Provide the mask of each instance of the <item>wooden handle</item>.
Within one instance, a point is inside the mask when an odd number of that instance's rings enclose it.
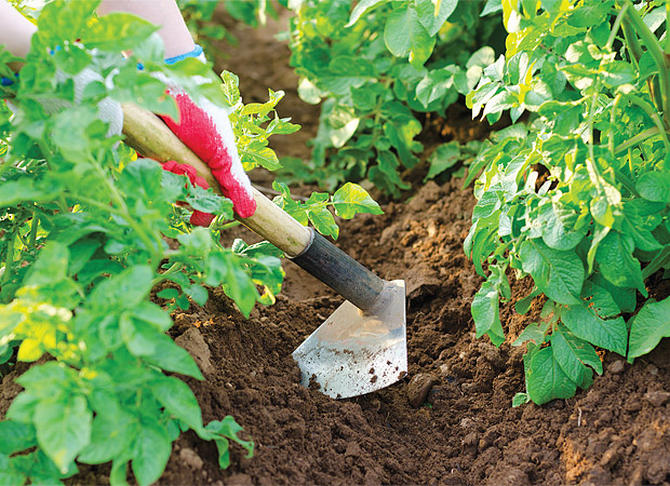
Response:
[[[133,104],[122,104],[124,116],[123,132],[127,143],[143,156],[152,158],[162,163],[170,160],[191,165],[208,183],[217,193],[222,194],[220,187],[206,163],[198,157],[154,114]],[[255,213],[250,218],[242,218],[235,216],[241,223],[285,252],[289,257],[294,257],[302,253],[311,244],[312,234],[310,229],[302,225],[287,213],[254,188],[253,193],[257,207]]]

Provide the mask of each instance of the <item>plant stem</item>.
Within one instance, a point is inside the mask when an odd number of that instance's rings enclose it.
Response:
[[[632,5],[630,0],[625,0],[624,7],[629,6],[627,13],[636,31],[639,36],[657,65],[659,69],[660,77],[661,81],[660,85],[663,104],[663,116],[666,124],[670,125],[670,75],[664,52],[657,38],[650,30],[644,22],[642,18]]]
[[[38,231],[39,223],[39,219],[37,216],[37,211],[33,210],[31,225],[31,229],[29,239],[29,249],[33,249],[35,246]]]
[[[14,233],[11,233],[7,244],[4,265],[4,271],[1,278],[0,283],[0,289],[4,287],[6,283],[10,280],[13,271],[14,257],[14,245],[15,237]]]
[[[152,280],[152,287],[164,280],[170,275],[175,273],[181,270],[185,266],[179,262],[175,262],[164,272],[160,274]]]
[[[659,127],[652,127],[639,133],[620,145],[614,148],[614,153],[618,154],[627,150],[637,145],[646,140],[655,136],[660,135]]]
[[[670,259],[670,246],[667,246],[662,249],[642,271],[642,276],[643,280],[645,280],[654,273],[665,265]]]
[[[223,231],[233,227],[239,226],[241,223],[238,221],[230,221],[214,228],[216,230]]]
[[[649,116],[656,126],[659,131],[659,133],[662,137],[666,152],[666,153],[670,153],[670,142],[662,120],[657,112],[648,103],[637,96],[629,93],[628,97],[633,103],[644,111]]]

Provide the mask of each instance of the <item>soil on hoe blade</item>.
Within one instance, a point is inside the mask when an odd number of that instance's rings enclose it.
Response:
[[[462,191],[460,179],[439,186],[431,181],[407,202],[384,205],[384,216],[362,216],[342,224],[338,245],[382,277],[406,279],[408,296],[407,330],[409,358],[409,376],[389,388],[362,397],[338,401],[301,386],[298,369],[290,353],[341,303],[341,299],[289,262],[284,293],[274,306],[254,310],[250,319],[244,319],[219,290],[212,291],[207,306],[176,313],[172,336],[197,359],[206,381],[188,380],[202,408],[205,422],[232,414],[256,444],[255,458],[246,459],[240,447],[232,446],[232,466],[223,472],[218,467],[215,446],[187,433],[178,440],[159,484],[464,484],[468,485],[581,484],[661,484],[670,482],[670,345],[666,339],[656,351],[630,365],[613,355],[605,355],[605,372],[590,389],[569,400],[556,400],[542,407],[531,404],[512,409],[512,395],[524,389],[521,350],[508,345],[539,313],[538,302],[527,316],[514,315],[511,304],[501,307],[501,319],[510,335],[499,350],[486,339],[475,339],[469,306],[481,281],[462,251],[474,201],[469,190]],[[297,122],[307,125],[299,142],[286,136],[281,147],[305,141],[318,123],[318,112],[297,100],[295,79],[287,66],[288,50],[262,31],[236,28],[241,46],[223,64],[240,75],[243,95],[251,102],[260,88],[286,89],[288,98],[278,107],[283,115],[298,115]],[[3,380],[0,390],[0,416],[21,388],[12,381],[27,368],[22,363]],[[83,469],[71,484],[97,484],[109,482],[109,467]],[[528,280],[512,283],[513,300],[528,293],[531,285]],[[652,296],[660,298],[668,294],[668,288],[649,289]]]

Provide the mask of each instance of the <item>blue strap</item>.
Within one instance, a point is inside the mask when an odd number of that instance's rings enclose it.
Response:
[[[201,46],[196,44],[194,49],[192,51],[176,56],[164,59],[164,62],[169,65],[173,64],[187,58],[196,57],[200,56],[204,52]]]
[[[4,87],[10,86],[13,85],[16,80],[2,76],[0,78],[0,85]],[[17,73],[13,75],[18,79],[18,73]]]

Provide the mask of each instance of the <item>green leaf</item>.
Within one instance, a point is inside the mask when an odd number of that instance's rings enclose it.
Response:
[[[561,304],[575,304],[580,302],[579,298],[585,275],[584,268],[581,260],[574,252],[554,250],[538,239],[524,241],[519,251],[524,272],[529,273],[533,278],[537,287],[541,290],[550,298]]]
[[[204,379],[194,360],[185,350],[174,343],[171,338],[155,328],[152,324],[142,321],[132,319],[126,315],[122,315],[120,322],[120,327],[122,338],[129,352],[134,356],[140,357],[149,363],[159,366],[165,370],[179,373],[199,379]]]
[[[15,470],[12,465],[8,456],[0,453],[0,483],[4,486],[23,486],[26,482],[26,478],[25,474]]]
[[[164,470],[171,452],[172,445],[166,430],[160,424],[153,422],[142,423],[141,427],[135,440],[134,449],[134,455],[131,464],[132,470],[139,485],[142,486],[147,486],[156,481],[160,477]]]
[[[534,298],[541,294],[541,291],[536,287],[538,286],[533,286],[533,288],[529,294],[525,297],[519,300],[515,304],[515,311],[520,314],[526,314],[530,309],[530,307]]]
[[[0,454],[5,454],[10,455],[14,453],[19,452],[36,445],[36,436],[34,427],[29,424],[25,424],[10,420],[4,420],[0,422],[0,437],[4,438],[0,444]]]
[[[145,299],[151,289],[153,273],[150,267],[146,265],[136,265],[128,268],[119,274],[105,280],[98,284],[91,293],[87,301],[87,307],[96,307],[100,309],[117,308],[120,306],[127,309],[136,306]]]
[[[527,389],[527,393],[534,402],[539,405],[546,403],[557,398],[569,398],[574,395],[576,388],[576,384],[565,374],[560,365],[554,356],[551,347],[546,347],[535,352],[530,356],[528,360],[524,360]]]
[[[428,159],[429,167],[428,173],[424,178],[424,182],[435,177],[458,163],[461,159],[461,149],[459,143],[455,141],[439,145],[431,154]]]
[[[63,473],[67,471],[72,461],[83,448],[89,443],[91,434],[92,413],[84,397],[80,396],[70,396],[59,399],[41,401],[35,408],[34,422],[37,433],[37,438],[41,448]]]
[[[350,219],[359,213],[383,214],[383,211],[377,202],[372,199],[366,190],[357,184],[347,182],[332,195],[332,200],[336,215],[345,219]]]
[[[135,435],[137,423],[136,418],[119,406],[118,400],[113,396],[105,394],[100,394],[101,399],[95,401],[95,416],[92,423],[90,443],[83,449],[77,460],[87,464],[102,464],[120,456],[130,448]]]
[[[158,27],[154,26],[149,22],[131,14],[116,12],[107,14],[103,16],[97,17],[95,22],[90,22],[88,29],[85,29],[82,34],[82,40],[90,48],[97,48],[105,50],[119,51],[132,49],[141,42],[149,38],[152,33],[157,31]]]
[[[628,359],[630,360],[648,353],[656,347],[662,338],[670,336],[670,296],[661,301],[657,302],[652,299],[648,300],[636,315],[630,320],[630,339],[628,351]]]
[[[628,332],[626,324],[622,317],[612,319],[604,320],[599,317],[590,309],[582,303],[580,304],[572,305],[564,310],[561,315],[563,322],[574,335],[588,342],[600,347],[616,352],[625,357],[628,338]]]
[[[529,341],[530,341],[537,345],[541,344],[545,341],[546,335],[550,322],[546,321],[547,322],[536,323],[532,323],[526,326],[519,335],[517,339],[511,345],[517,347]]]
[[[435,36],[456,8],[458,4],[458,0],[437,0],[437,4],[432,0],[416,0],[416,9],[419,20],[431,37]]]
[[[229,71],[223,70],[220,76],[222,80],[221,89],[223,93],[226,100],[230,106],[236,105],[241,99],[238,86],[239,86],[239,77],[235,74]]]
[[[576,351],[566,337],[559,326],[554,331],[551,336],[551,347],[554,358],[565,373],[574,383],[580,386],[588,379],[584,375],[592,376],[591,371],[587,369],[585,365],[579,358]],[[592,354],[595,355],[595,359],[599,361],[594,349],[589,344],[582,341],[583,345],[589,346]]]
[[[499,316],[499,292],[500,288],[503,284],[502,280],[506,278],[503,271],[496,267],[492,267],[492,272],[487,281],[483,283],[481,287],[475,295],[471,307],[471,312],[475,322],[477,339],[487,333],[494,345],[498,346],[504,342],[504,335]]]
[[[670,172],[653,171],[642,173],[636,184],[636,188],[642,197],[650,201],[670,203]]]
[[[388,14],[384,30],[384,39],[386,46],[393,55],[397,57],[408,57],[411,64],[417,67],[422,66],[429,57],[433,50],[435,43],[435,38],[429,34],[419,20],[419,17],[414,7],[410,6],[403,6]]]
[[[3,181],[0,185],[0,207],[10,207],[22,201],[39,202],[46,202],[57,196],[58,191],[53,190],[49,191],[45,188],[41,187],[39,183],[27,177],[24,177],[17,180],[9,181]]]
[[[32,267],[26,281],[26,285],[34,285],[39,286],[61,281],[66,277],[68,267],[69,253],[68,248],[64,245],[55,241],[49,241],[40,252],[38,258]]]
[[[206,282],[208,285],[221,284],[225,292],[230,298],[234,300],[241,312],[248,317],[255,304],[258,297],[258,293],[252,280],[242,267],[239,258],[231,254],[216,253],[211,255],[208,261],[208,278]]]
[[[336,223],[332,214],[326,206],[318,206],[308,207],[307,214],[310,221],[316,230],[323,235],[328,235],[333,237],[333,239],[337,239],[339,232],[339,228]]]
[[[349,19],[347,23],[344,27],[346,28],[350,27],[356,23],[360,17],[370,12],[374,9],[380,5],[389,1],[390,0],[360,0],[356,5],[352,11],[350,15]]]
[[[219,452],[219,465],[222,469],[226,469],[230,464],[230,455],[228,438],[232,440],[243,447],[247,452],[247,458],[253,457],[254,451],[254,443],[251,441],[246,441],[238,437],[239,432],[243,431],[243,428],[236,422],[232,416],[227,416],[221,421],[213,421],[207,424],[204,431],[200,435],[203,439],[208,440],[214,439]]]
[[[636,288],[645,296],[646,292],[642,276],[640,261],[633,254],[635,246],[632,237],[616,232],[609,232],[600,243],[596,252],[596,261],[600,270],[605,278],[614,285],[620,287],[625,287]]]
[[[165,408],[172,415],[187,424],[188,426],[197,431],[203,427],[201,411],[197,401],[193,393],[187,384],[175,377],[162,376],[150,384],[153,395]]]
[[[515,408],[527,403],[530,401],[530,396],[526,393],[517,392],[514,396],[512,400],[512,407]]]

